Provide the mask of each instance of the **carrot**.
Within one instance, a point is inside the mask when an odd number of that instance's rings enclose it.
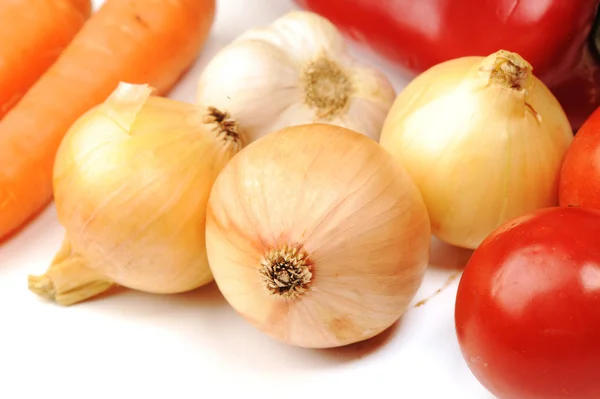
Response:
[[[0,2],[0,119],[4,116],[57,58],[61,52],[81,28],[91,13],[91,0],[5,0]]]
[[[115,89],[119,81],[142,84],[146,83],[156,88],[156,95],[168,92],[193,62],[203,45],[213,23],[215,14],[215,0],[108,0],[90,18],[57,60],[31,88],[22,99],[0,122],[0,239],[24,226],[52,201],[52,169],[57,148],[68,129],[87,110],[100,103]]]

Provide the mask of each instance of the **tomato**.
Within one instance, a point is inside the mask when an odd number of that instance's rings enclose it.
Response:
[[[594,209],[553,207],[532,212],[506,223],[491,234],[474,252],[465,269],[460,281],[456,300],[455,321],[457,335],[462,354],[470,369],[483,386],[500,399],[600,399],[600,211]]]
[[[559,187],[559,202],[561,206],[576,206],[600,208],[600,108],[598,108],[585,122],[576,135],[566,154],[561,171]]]

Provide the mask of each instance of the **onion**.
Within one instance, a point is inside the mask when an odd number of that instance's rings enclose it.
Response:
[[[305,347],[333,347],[360,341],[378,334],[393,324],[405,311],[420,285],[428,262],[431,232],[427,212],[418,189],[398,163],[372,139],[348,129],[328,124],[310,124],[285,128],[265,136],[247,146],[231,160],[216,180],[209,199],[206,237],[209,263],[217,285],[232,307],[261,331],[288,344]]]
[[[467,57],[448,61],[433,67],[413,80],[397,98],[385,121],[380,142],[407,170],[423,195],[431,220],[433,234],[445,242],[467,248],[476,248],[487,235],[504,222],[532,210],[557,204],[558,176],[563,157],[573,138],[568,120],[560,105],[545,85],[532,74],[532,67],[517,54],[501,50],[487,57]]]
[[[150,95],[152,90],[146,85],[132,85],[122,83],[106,101],[83,115],[71,128],[63,140],[57,154],[54,171],[54,193],[58,217],[66,232],[63,245],[44,276],[29,276],[29,289],[62,305],[70,305],[94,296],[107,289],[115,283],[129,288],[155,293],[176,293],[190,290],[212,281],[204,244],[206,207],[211,187],[221,169],[242,146],[237,125],[227,117],[210,109]]]

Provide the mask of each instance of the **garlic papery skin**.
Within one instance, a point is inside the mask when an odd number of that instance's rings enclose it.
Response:
[[[122,83],[105,102],[89,111],[76,121],[62,141],[57,154],[53,179],[57,217],[66,230],[63,246],[43,276],[29,276],[30,290],[64,305],[69,305],[97,295],[115,283],[132,289],[163,294],[184,292],[213,281],[206,257],[205,236],[206,205],[213,182],[221,169],[244,144],[234,120],[211,109],[151,95],[152,89],[146,85],[134,85]]]
[[[199,80],[197,94],[198,102],[227,112],[240,123],[249,142],[287,126],[318,122],[343,126],[377,140],[385,118],[395,98],[395,91],[388,78],[379,71],[359,62],[349,54],[343,36],[327,19],[307,11],[292,11],[276,20],[271,25],[247,31],[215,55],[203,71]]]
[[[264,137],[247,146],[230,161],[214,183],[207,211],[207,247],[209,263],[218,287],[235,310],[261,331],[289,345],[316,348],[335,347],[361,341],[377,335],[397,321],[406,310],[420,285],[428,263],[430,243],[430,223],[421,195],[409,176],[393,158],[374,141],[363,135],[344,128],[327,124],[309,124],[285,128]]]
[[[536,209],[558,205],[558,180],[563,158],[573,139],[572,131],[567,117],[556,99],[549,90],[533,73],[532,66],[516,53],[500,50],[486,57],[465,57],[441,63],[418,76],[400,93],[388,115],[380,139],[380,144],[394,156],[409,173],[421,192],[428,209],[434,235],[451,245],[474,249],[495,229],[508,220]]]

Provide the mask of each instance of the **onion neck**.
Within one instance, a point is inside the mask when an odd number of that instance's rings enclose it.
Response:
[[[225,142],[227,146],[232,146],[236,151],[242,148],[245,143],[245,139],[242,133],[238,122],[234,119],[231,116],[228,112],[220,110],[212,106],[208,106],[208,111],[203,120],[205,124],[213,125],[211,130],[215,132],[217,138]]]
[[[301,73],[301,83],[304,89],[304,101],[305,105],[314,110],[318,119],[330,120],[346,112],[349,105],[350,99],[354,91],[354,87],[350,78],[340,65],[323,54],[306,64]]]
[[[285,246],[267,251],[263,256],[260,263],[259,273],[266,289],[273,295],[284,298],[295,299],[303,295],[309,288],[312,281],[313,275],[311,271],[311,263],[306,252],[299,248],[286,245]]]
[[[87,267],[83,257],[72,252],[70,244],[67,238],[64,239],[63,245],[51,264],[46,273],[40,276],[29,275],[28,280],[28,286],[30,290],[40,296],[53,301],[61,305],[67,306],[75,304],[96,296],[114,286],[114,283],[108,280],[97,272]]]
[[[487,74],[487,81],[489,85],[503,88],[521,93],[523,98],[525,107],[534,117],[539,124],[542,120],[542,117],[533,107],[529,101],[529,95],[534,83],[533,69],[531,65],[520,56],[519,54],[503,50],[502,49],[484,59],[482,68],[480,66],[480,72]]]
[[[529,92],[533,82],[532,66],[519,55],[516,53],[501,50],[490,56],[492,63],[489,69],[489,83],[495,85],[527,93]]]

